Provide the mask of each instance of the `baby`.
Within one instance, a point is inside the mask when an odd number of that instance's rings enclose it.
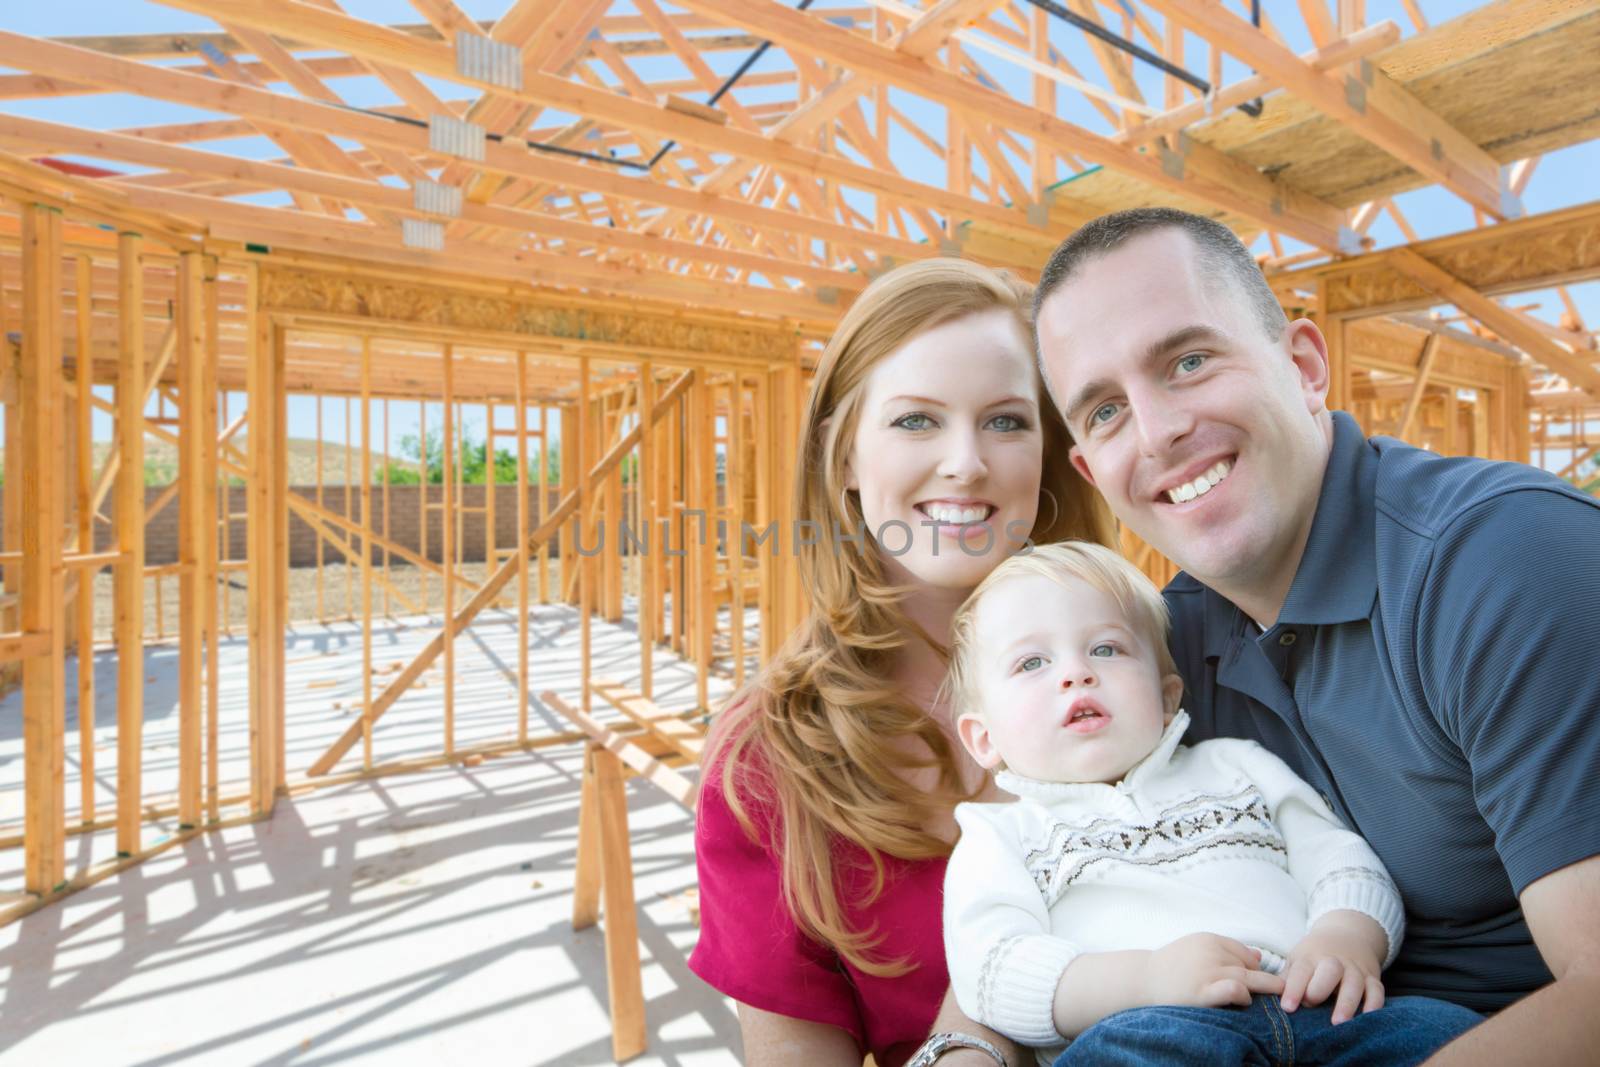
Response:
[[[946,874],[944,926],[948,964],[959,1005],[975,1020],[1037,1051],[1040,1064],[1288,1063],[1408,1064],[1420,1061],[1480,1019],[1466,1008],[1417,996],[1385,1000],[1380,974],[1400,948],[1405,911],[1380,860],[1287,765],[1252,741],[1226,739],[1180,746],[1188,718],[1178,707],[1184,687],[1166,646],[1167,612],[1159,592],[1139,571],[1108,548],[1077,542],[1042,546],[1003,562],[957,612],[948,687],[962,744],[1018,802],[963,804],[955,812],[962,831]]]

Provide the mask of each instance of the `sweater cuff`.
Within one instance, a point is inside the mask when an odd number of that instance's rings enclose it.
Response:
[[[1405,920],[1404,908],[1398,891],[1385,872],[1365,866],[1338,867],[1324,875],[1317,883],[1308,899],[1308,927],[1315,924],[1321,917],[1334,910],[1351,910],[1367,915],[1381,926],[1387,938],[1387,951],[1381,966],[1386,970],[1397,956],[1404,936]]]
[[[1081,951],[1073,944],[1061,938],[1047,935],[1010,936],[994,945],[984,960],[978,986],[979,1022],[1021,1044],[1036,1046],[1056,1044],[1063,1041],[1053,1022],[1053,1005],[1056,990],[1063,972]]]

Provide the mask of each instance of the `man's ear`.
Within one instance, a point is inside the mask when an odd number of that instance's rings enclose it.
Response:
[[[1072,465],[1085,480],[1093,487],[1098,488],[1089,466],[1083,456],[1080,446],[1073,444],[1069,450],[1069,458]]]
[[[992,743],[992,739],[986,725],[979,716],[973,713],[964,713],[957,719],[957,732],[962,745],[979,765],[988,770],[994,770],[1002,761],[1002,757]]]
[[[1162,693],[1164,709],[1164,722],[1170,724],[1180,706],[1184,689],[1183,679],[1178,674],[1168,674],[1162,680]]]
[[[1285,344],[1298,376],[1298,383],[1310,413],[1314,415],[1324,410],[1329,386],[1329,360],[1326,340],[1317,325],[1309,319],[1302,318],[1290,323],[1286,331]]]

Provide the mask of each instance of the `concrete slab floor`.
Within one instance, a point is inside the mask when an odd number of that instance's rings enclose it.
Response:
[[[600,1064],[611,1062],[602,930],[573,931],[570,912],[582,748],[574,745],[332,787],[280,801],[272,820],[204,834],[0,930],[0,1064],[66,1062],[102,1065],[379,1063]],[[693,977],[684,964],[697,934],[681,894],[694,883],[691,816],[645,782],[628,784],[650,1049],[638,1064],[733,1064],[741,1059],[733,1004]],[[290,677],[290,776],[302,770],[350,720],[331,704],[360,696],[360,627],[299,627],[289,640]],[[480,623],[458,646],[457,745],[515,734],[515,705],[503,671],[515,671],[516,626],[509,616]],[[440,751],[441,696],[437,685],[399,701],[374,734],[379,760]],[[535,686],[576,696],[576,618],[568,608],[544,607],[535,612]],[[245,694],[227,685],[247,651],[241,642],[223,644],[223,782],[246,769]],[[639,648],[630,627],[595,624],[594,672],[636,684]],[[146,724],[147,798],[172,777],[176,715],[156,700]],[[21,759],[14,694],[0,708],[0,797],[20,800]],[[666,707],[693,701],[693,673],[671,653],[657,653],[657,699]],[[96,747],[114,721],[114,659],[97,658]],[[382,664],[428,639],[425,619],[384,628]],[[111,834],[94,832],[69,839],[69,871],[111,856]],[[152,647],[147,698],[170,687],[176,652]],[[20,887],[21,848],[0,851],[0,887]],[[114,806],[114,762],[96,766],[97,802]],[[534,703],[529,726],[534,737],[565,725]],[[175,827],[150,825],[147,844]],[[76,750],[76,726],[68,724],[69,752]]]

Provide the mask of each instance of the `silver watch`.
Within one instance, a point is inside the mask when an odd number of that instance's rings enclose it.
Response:
[[[940,1056],[954,1048],[969,1048],[988,1053],[999,1067],[1007,1067],[1007,1062],[1003,1054],[994,1044],[973,1035],[957,1032],[942,1032],[931,1035],[917,1050],[908,1062],[905,1067],[931,1067]]]

